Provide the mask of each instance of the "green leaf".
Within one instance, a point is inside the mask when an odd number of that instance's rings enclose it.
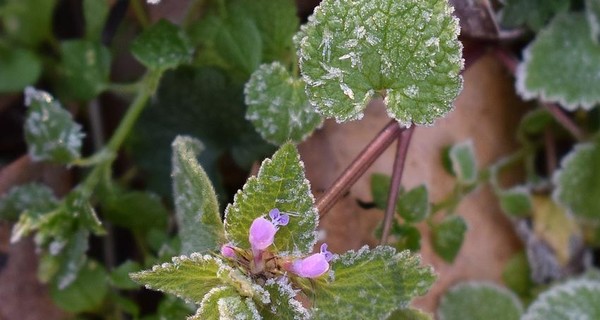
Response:
[[[408,308],[404,308],[406,309],[400,309],[393,312],[387,319],[388,320],[430,320],[432,319],[431,315],[427,314],[420,310],[416,309]]]
[[[203,255],[194,253],[189,256],[174,257],[171,263],[164,263],[161,265],[155,265],[152,269],[130,274],[132,279],[150,289],[157,290],[172,294],[184,299],[189,302],[196,303],[200,303],[206,294],[212,289],[224,285],[223,281],[216,276],[223,272],[228,272],[232,269],[227,266],[219,259],[210,255]]]
[[[533,208],[531,196],[528,188],[524,186],[518,186],[507,190],[503,190],[498,193],[500,204],[501,209],[507,214],[511,216],[518,217],[523,217],[528,216],[531,212]]]
[[[296,291],[286,279],[284,278],[278,280],[272,279],[267,280],[264,286],[265,290],[269,293],[271,302],[261,310],[261,314],[266,320],[287,319],[294,319],[301,320],[310,319],[310,313],[299,301],[295,299],[296,295]]]
[[[154,228],[162,229],[167,227],[169,214],[161,200],[156,194],[149,192],[131,191],[133,192],[118,192],[110,195],[104,202],[103,218],[121,227],[144,231]]]
[[[31,183],[12,188],[0,198],[0,219],[12,221],[16,220],[22,212],[27,211],[39,213],[43,213],[48,212],[56,208],[57,200],[50,188],[45,185],[35,183]]]
[[[517,297],[511,292],[494,284],[482,282],[467,282],[455,286],[448,290],[442,298],[438,308],[437,315],[440,320],[519,320],[523,312],[523,308]]]
[[[466,141],[452,146],[449,152],[449,156],[452,164],[452,169],[459,182],[465,185],[469,185],[475,183],[477,179],[477,166],[474,148],[472,140]]]
[[[257,176],[249,178],[242,190],[238,191],[234,198],[234,203],[227,206],[225,213],[225,228],[227,239],[237,246],[244,248],[250,248],[248,234],[250,226],[256,218],[267,215],[271,209],[277,208],[282,212],[288,213],[291,217],[288,225],[279,229],[275,238],[274,246],[277,250],[298,255],[311,252],[316,240],[316,229],[319,217],[314,205],[314,198],[311,193],[309,181],[305,178],[304,169],[297,150],[292,143],[285,144],[273,155],[272,159],[266,159],[262,164]]]
[[[224,304],[229,300],[235,300],[235,298],[239,298],[239,293],[233,288],[229,286],[219,286],[212,289],[206,294],[194,316],[189,317],[188,320],[220,319],[221,314],[220,310],[220,306]]]
[[[586,17],[587,17],[591,33],[591,38],[596,44],[600,44],[600,2],[596,0],[585,0],[586,10]]]
[[[86,39],[94,41],[100,41],[102,34],[105,22],[109,12],[109,2],[105,0],[83,0],[83,12],[85,23],[85,29]]]
[[[322,118],[315,111],[308,101],[304,88],[305,84],[302,80],[292,76],[281,63],[275,62],[268,65],[262,65],[251,76],[245,87],[245,101],[248,106],[246,119],[250,120],[264,139],[276,145],[281,145],[289,140],[298,143],[306,139],[316,128],[322,124]]]
[[[218,314],[212,313],[220,319],[237,319],[260,320],[262,319],[259,314],[256,306],[252,300],[248,298],[240,297],[238,294],[233,296],[220,297],[217,301],[217,306]],[[195,316],[190,319],[208,319],[204,317],[197,317]]]
[[[600,202],[596,200],[600,198],[600,147],[597,142],[592,143],[584,143],[576,145],[573,149],[561,162],[561,169],[555,172],[553,179],[556,188],[554,189],[553,196],[556,201],[567,208],[578,219],[594,222],[600,221]]]
[[[462,68],[461,45],[457,38],[459,31],[458,20],[451,15],[453,10],[446,1],[426,0],[395,1],[391,0],[359,0],[348,2],[325,0],[320,5],[298,35],[300,66],[310,102],[316,106],[323,115],[336,118],[340,122],[362,118],[363,110],[375,94],[383,95],[390,115],[403,124],[431,124],[452,109],[452,104],[462,87],[460,72]]]
[[[50,293],[54,303],[64,310],[73,313],[98,310],[108,291],[107,280],[107,274],[103,267],[99,264],[93,261],[89,261],[81,271],[77,280],[65,288],[61,288],[55,285],[51,287]]]
[[[165,20],[160,20],[145,31],[133,41],[131,48],[132,54],[145,66],[150,69],[163,70],[174,68],[183,63],[187,62],[191,57],[193,50],[184,32],[177,26]]]
[[[73,121],[71,114],[66,110],[50,95],[43,91],[28,87],[25,91],[25,103],[29,108],[27,118],[25,121],[25,138],[27,142],[29,154],[34,161],[41,161],[46,160],[63,164],[67,164],[80,157],[80,152],[83,136],[80,125]]]
[[[79,228],[74,232],[70,234],[65,238],[58,235],[48,247],[50,256],[51,254],[57,263],[57,269],[56,274],[52,275],[52,279],[57,289],[62,290],[72,285],[81,275],[82,268],[86,265],[87,258],[86,253],[89,247],[88,241],[89,235],[89,231],[83,228]],[[58,252],[53,251],[58,250]]]
[[[512,256],[506,264],[502,273],[502,279],[508,288],[522,297],[529,297],[531,289],[534,285],[531,276],[531,269],[529,265],[525,251],[522,251]]]
[[[447,262],[453,262],[461,247],[464,239],[465,233],[467,230],[467,224],[461,216],[454,215],[445,217],[440,223],[435,224],[432,229],[431,238],[434,251]]]
[[[400,195],[396,209],[396,211],[406,222],[411,223],[419,222],[426,218],[430,214],[430,209],[428,191],[427,187],[424,185],[420,185]]]
[[[34,84],[38,79],[42,70],[42,65],[40,60],[33,51],[25,49],[12,47],[11,48],[0,45],[0,70],[3,70],[0,74],[0,93],[5,92],[15,92],[23,90],[26,86]]]
[[[331,263],[331,270],[327,278],[315,284],[315,300],[313,304],[314,319],[385,319],[396,309],[406,308],[414,297],[425,294],[432,284],[435,278],[431,268],[420,266],[420,260],[418,256],[412,255],[407,250],[397,254],[393,248],[385,246],[380,246],[372,250],[365,246],[357,252],[351,251],[341,255]]]
[[[371,194],[374,202],[377,208],[381,209],[385,209],[387,207],[387,203],[390,184],[391,184],[391,180],[390,176],[384,174],[378,173],[374,173],[371,177]]]
[[[52,18],[56,0],[7,0],[4,4],[1,22],[6,35],[12,40],[30,47],[35,47],[50,37],[52,30]]]
[[[210,68],[181,67],[175,70],[165,72],[155,97],[143,112],[135,128],[132,149],[137,161],[144,170],[150,173],[147,178],[151,189],[169,198],[172,194],[170,179],[171,144],[177,135],[188,135],[200,139],[206,148],[199,157],[200,163],[211,179],[218,193],[223,188],[217,170],[217,161],[223,157],[226,152],[236,153],[236,160],[239,165],[242,161],[247,164],[262,158],[273,151],[273,147],[263,141],[251,124],[244,117],[246,110],[243,100],[243,89],[241,85],[234,82],[221,70]],[[223,194],[222,199],[228,198]]]
[[[537,108],[525,114],[521,120],[519,124],[518,131],[518,135],[525,134],[530,135],[534,135],[542,133],[547,126],[553,122],[552,115],[544,108]]]
[[[514,28],[522,26],[526,26],[537,32],[545,26],[548,21],[555,15],[568,10],[571,0],[506,0],[503,8],[501,12],[501,24],[506,27],[510,28]]]
[[[549,290],[541,294],[530,306],[522,318],[522,320],[531,320],[542,319],[547,320],[570,319],[600,319],[600,282],[596,281],[582,280],[572,280],[563,284],[555,286]]]
[[[516,74],[516,85],[518,93],[525,99],[539,98],[545,101],[557,102],[567,110],[573,111],[579,107],[588,110],[600,101],[600,93],[597,89],[598,75],[600,71],[600,46],[590,38],[590,28],[583,13],[569,13],[559,15],[544,29],[539,33],[534,41],[525,49],[523,62],[518,66]]]
[[[129,274],[138,271],[142,269],[140,264],[134,261],[127,260],[116,268],[111,272],[109,277],[111,282],[114,287],[121,289],[138,289],[140,285],[136,283],[129,278]]]
[[[393,243],[394,247],[398,250],[409,250],[412,252],[418,252],[421,247],[421,235],[419,230],[413,226],[409,225],[402,225],[398,224],[397,220],[394,220],[391,232],[393,236],[395,241]]]
[[[90,100],[95,97],[105,89],[108,84],[111,60],[111,55],[108,49],[99,43],[85,40],[72,40],[61,43],[62,63],[62,73],[65,89],[65,94],[75,99],[82,100]]]
[[[193,252],[202,252],[216,249],[225,242],[223,224],[221,220],[216,194],[206,173],[199,164],[196,157],[204,147],[199,141],[189,137],[178,136],[173,143],[172,172],[177,221],[179,226],[179,233],[182,243],[182,254],[189,254]]]

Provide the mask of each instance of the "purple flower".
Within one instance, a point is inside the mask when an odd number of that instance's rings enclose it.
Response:
[[[277,230],[276,226],[270,221],[264,218],[260,217],[254,220],[250,228],[249,235],[249,241],[251,245],[253,250],[263,250],[270,246],[274,241],[274,237]]]
[[[227,258],[235,258],[236,256],[235,252],[230,245],[226,244],[222,246],[220,252],[221,250],[221,255]]]
[[[279,210],[280,209],[274,208],[269,213],[269,215],[272,221],[275,226],[284,226],[288,224],[289,222],[289,216],[286,214],[281,214]]]
[[[302,259],[295,260],[291,266],[291,271],[301,277],[310,278],[314,278],[318,277],[322,275],[329,270],[329,261],[333,258],[333,254],[327,250],[327,245],[322,243],[319,253],[314,254]]]

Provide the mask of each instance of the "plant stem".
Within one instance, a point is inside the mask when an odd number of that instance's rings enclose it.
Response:
[[[585,134],[574,121],[565,114],[557,104],[545,102],[540,103],[546,108],[556,121],[568,131],[576,140],[581,141],[585,139]],[[494,52],[499,60],[500,60],[513,76],[516,74],[516,69],[518,64],[518,60],[513,56],[504,50],[502,49],[498,49]]]
[[[150,21],[145,10],[143,5],[140,2],[140,0],[131,0],[130,2],[136,18],[140,24],[143,29],[145,29],[150,26]]]
[[[395,212],[396,205],[400,188],[403,172],[410,142],[415,129],[414,123],[413,125],[399,134],[397,148],[393,168],[387,203],[383,225],[383,230],[380,244],[386,244],[389,236]]]
[[[317,200],[316,206],[321,218],[328,212],[344,193],[348,191],[353,184],[358,180],[381,154],[385,151],[404,129],[399,125],[397,121],[392,119],[362,151],[357,157],[345,170],[327,191],[326,193]]]

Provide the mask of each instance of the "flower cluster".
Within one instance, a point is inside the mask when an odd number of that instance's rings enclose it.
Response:
[[[257,274],[265,270],[265,256],[270,257],[274,256],[266,250],[274,243],[275,235],[280,226],[286,226],[289,222],[289,215],[281,213],[279,209],[275,208],[269,212],[269,220],[263,217],[256,218],[252,223],[249,230],[249,239],[252,255],[250,269],[252,273]],[[320,252],[301,258],[289,261],[284,261],[281,265],[282,269],[304,278],[316,278],[326,273],[329,269],[329,262],[333,258],[333,254],[327,250],[327,244],[322,244],[320,248]],[[238,255],[239,250],[230,244],[226,244],[221,247],[221,254],[225,257],[231,259],[235,259]]]

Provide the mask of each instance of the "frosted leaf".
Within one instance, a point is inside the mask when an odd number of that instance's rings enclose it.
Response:
[[[217,301],[217,305],[219,312],[219,319],[224,320],[262,320],[262,317],[260,315],[256,306],[252,300],[248,298],[243,298],[239,296],[231,296],[229,297],[222,298]]]
[[[172,159],[172,174],[177,223],[179,227],[179,233],[182,243],[181,253],[188,254],[195,252],[202,252],[215,249],[224,243],[224,233],[223,226],[220,216],[217,198],[212,185],[206,173],[198,163],[197,156],[204,148],[200,141],[187,136],[177,136],[172,145],[173,152]]]
[[[291,253],[298,255],[311,252],[316,240],[316,229],[318,222],[318,214],[314,206],[314,200],[310,188],[310,184],[305,177],[303,164],[300,160],[298,152],[292,143],[285,144],[273,155],[272,159],[266,159],[262,164],[257,176],[249,178],[243,188],[236,193],[233,204],[228,205],[225,214],[225,230],[227,239],[238,247],[249,248],[248,233],[252,223],[257,217],[266,216],[272,209],[276,208],[289,216],[289,222],[286,226],[279,229],[276,235],[273,249],[285,253]]]
[[[597,87],[600,82],[600,46],[590,38],[590,27],[583,13],[569,13],[559,15],[544,29],[538,33],[536,39],[525,49],[523,62],[518,66],[516,76],[516,85],[518,93],[525,99],[539,98],[545,101],[558,102],[565,110],[573,111],[580,107],[586,110],[590,109],[596,104],[600,102],[600,92]]]
[[[280,319],[301,320],[310,319],[310,314],[308,310],[302,306],[300,302],[294,299],[296,292],[286,278],[284,277],[277,280],[273,279],[268,279],[264,287],[269,293],[271,297],[271,304],[265,305],[261,311],[261,315],[266,319]]]
[[[206,294],[210,292],[212,288],[223,286],[223,281],[217,277],[217,273],[232,270],[219,259],[213,256],[194,253],[189,256],[174,257],[171,263],[165,263],[153,266],[151,270],[146,270],[130,274],[131,278],[138,283],[144,285],[149,289],[157,290],[172,294],[184,299],[189,302],[198,303],[202,302]]]
[[[301,142],[318,127],[322,124],[322,118],[308,101],[304,88],[305,84],[302,80],[293,77],[279,61],[268,65],[261,65],[252,75],[245,87],[245,101],[248,106],[246,118],[252,122],[256,129],[264,139],[274,144],[279,145],[291,140],[297,143]]]
[[[34,161],[41,161],[46,160],[63,164],[67,164],[80,157],[80,151],[84,135],[81,131],[81,126],[74,121],[70,113],[66,110],[49,94],[43,91],[29,87],[25,88],[25,102],[28,107],[27,117],[24,128],[29,154]]]
[[[156,4],[160,3],[161,0],[148,0],[146,1],[150,4]]]
[[[370,250],[366,246],[356,252],[350,251],[341,255],[333,261],[329,275],[315,284],[315,298],[313,302],[314,319],[385,319],[396,309],[406,308],[414,297],[425,294],[432,284],[435,278],[431,268],[421,266],[419,256],[411,255],[409,251],[398,253],[391,247],[383,246]]]
[[[34,183],[13,187],[7,193],[0,197],[0,219],[11,220],[16,220],[17,218],[22,212],[27,211],[39,213],[44,213],[49,211],[56,207],[57,201],[50,188],[44,185]]]
[[[232,298],[239,297],[239,295],[235,289],[231,287],[227,286],[220,286],[213,288],[205,295],[200,304],[200,306],[194,316],[189,317],[187,320],[196,320],[215,319],[219,319],[219,310],[218,303],[220,299],[225,298],[231,297]]]
[[[596,44],[600,44],[600,1],[596,0],[585,0],[586,8],[586,15],[590,28],[591,34],[591,38]]]
[[[300,66],[309,99],[325,117],[334,117],[340,122],[361,118],[366,105],[376,93],[384,95],[389,114],[401,123],[431,124],[452,109],[452,104],[462,86],[462,79],[459,73],[463,65],[461,45],[457,38],[459,31],[458,20],[452,16],[453,8],[449,6],[447,1],[427,0],[396,1],[392,0],[325,0],[317,7],[307,23],[296,36],[296,41],[299,45]]]
[[[521,320],[537,320],[582,319],[600,319],[600,282],[596,281],[591,281],[587,280],[572,280],[554,287],[543,293],[531,304]]]
[[[502,25],[509,28],[515,28],[525,26],[536,32],[543,28],[557,13],[568,11],[571,0],[505,0],[504,6],[501,11],[500,18]]]
[[[448,290],[442,298],[437,311],[437,317],[441,320],[477,320],[484,319],[507,320],[519,320],[523,312],[523,308],[521,303],[514,293],[504,288],[491,283],[481,282],[465,282],[457,285]]]
[[[62,56],[61,67],[61,78],[65,87],[63,90],[66,95],[74,99],[81,100],[91,100],[103,91],[108,86],[111,61],[111,54],[108,48],[104,46],[99,42],[84,40],[69,40],[61,43],[60,47]]]
[[[555,172],[553,179],[555,187],[553,194],[555,201],[569,209],[569,210],[576,218],[594,222],[600,222],[600,203],[598,200],[600,197],[600,178],[597,176],[600,171],[600,147],[597,142],[591,142],[576,145],[570,153],[564,157],[561,163],[561,169]]]
[[[411,308],[404,308],[406,309],[401,309],[394,311],[391,316],[386,319],[388,320],[431,320],[433,319],[431,315],[420,310]]]
[[[132,53],[142,64],[151,69],[157,69],[162,70],[174,68],[190,59],[193,51],[188,39],[183,31],[177,26],[165,20],[161,20],[145,31],[133,41],[131,48]]]
[[[449,157],[451,161],[452,169],[458,180],[463,184],[467,185],[475,183],[477,178],[477,166],[474,148],[472,140],[468,140],[468,141],[454,145],[453,145],[449,151]]]
[[[526,216],[530,214],[533,206],[530,192],[528,188],[524,186],[518,186],[513,188],[506,190],[499,191],[497,195],[499,199],[501,209],[507,214],[511,216],[520,217]]]

